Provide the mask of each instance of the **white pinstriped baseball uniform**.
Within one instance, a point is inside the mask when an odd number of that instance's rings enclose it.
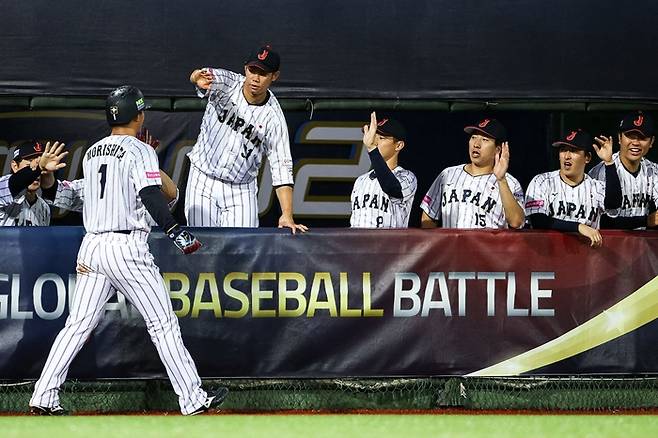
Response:
[[[11,175],[0,177],[0,226],[49,226],[51,215],[50,207],[38,194],[34,203],[30,205],[25,196],[25,191],[14,198],[9,189],[9,179]]]
[[[640,162],[640,166],[637,173],[634,175],[625,168],[619,157],[619,152],[613,154],[613,159],[620,182],[622,193],[622,205],[618,212],[618,217],[647,216],[650,212],[650,204],[652,200],[654,205],[658,205],[658,197],[656,192],[658,188],[655,180],[658,176],[656,164],[644,158]],[[590,170],[589,175],[593,178],[606,183],[604,162],[600,162]]]
[[[83,161],[84,180],[75,184],[83,186],[83,219],[86,233],[78,254],[78,263],[91,269],[90,273],[78,276],[69,316],[64,327],[56,337],[30,402],[30,406],[55,407],[59,405],[58,389],[65,379],[71,362],[100,320],[105,304],[119,290],[138,310],[145,320],[147,329],[162,361],[175,391],[183,414],[189,414],[204,404],[207,395],[201,388],[201,382],[193,361],[183,343],[177,319],[173,311],[170,299],[147,243],[150,228],[145,208],[138,193],[144,187],[161,184],[157,155],[153,148],[129,135],[111,135],[91,146],[85,154]]]
[[[543,214],[552,218],[583,224],[598,229],[601,216],[606,211],[604,206],[605,194],[605,183],[594,179],[585,173],[583,181],[575,186],[571,186],[562,180],[559,169],[537,175],[531,181],[526,192],[525,211],[527,216],[537,213]],[[615,215],[612,211],[608,211],[610,215]]]
[[[488,228],[508,228],[504,210],[496,177],[493,173],[476,176],[472,176],[465,169],[465,164],[445,168],[434,181],[421,203],[421,208],[431,219],[440,221],[440,226],[446,228],[463,228],[467,229]],[[514,197],[521,207],[523,206],[523,188],[516,178],[507,173],[506,179]]]
[[[410,212],[417,186],[417,178],[412,172],[397,165],[392,171],[401,185],[402,198],[394,198],[384,193],[378,180],[372,171],[359,176],[355,182],[351,195],[352,212],[350,222],[352,228],[407,228]]]
[[[271,170],[273,186],[293,185],[292,162],[287,126],[279,104],[272,92],[268,90],[268,98],[263,104],[257,105],[250,104],[243,95],[244,76],[224,69],[208,68],[214,78],[211,87],[207,92],[208,100],[197,141],[189,155],[191,166],[186,191],[185,210],[189,226],[258,227],[258,215],[256,179],[263,156],[267,156]],[[205,96],[199,91],[199,97]]]

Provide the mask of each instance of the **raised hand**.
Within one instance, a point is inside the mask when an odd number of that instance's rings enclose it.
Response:
[[[213,76],[211,72],[207,69],[199,69],[201,70],[196,70],[192,73],[190,77],[190,81],[198,87],[198,88],[206,90],[209,88],[213,81]]]
[[[596,153],[602,161],[607,164],[612,164],[613,146],[613,138],[601,135],[596,137],[595,138],[595,143],[592,144]]]
[[[377,147],[375,139],[377,128],[378,127],[377,122],[376,113],[373,111],[371,115],[370,125],[364,125],[363,128],[364,135],[363,138],[363,142],[366,146],[369,152],[370,151]]]
[[[59,162],[68,154],[68,151],[63,151],[65,144],[56,141],[52,146],[50,142],[46,143],[43,153],[39,159],[38,166],[43,172],[54,172],[66,166],[66,163]]]
[[[510,155],[508,142],[503,142],[501,148],[500,154],[495,154],[495,162],[493,172],[496,177],[499,181],[504,179],[508,169],[509,165],[509,161]]]
[[[160,145],[160,141],[156,138],[152,136],[148,129],[143,128],[138,134],[137,137],[139,140],[149,145],[155,149],[157,151]]]

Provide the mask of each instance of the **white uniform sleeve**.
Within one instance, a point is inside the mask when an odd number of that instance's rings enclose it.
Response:
[[[524,208],[525,198],[522,186],[519,181],[515,178],[508,174],[507,173],[506,178],[511,191],[514,197],[521,208]]]
[[[548,178],[544,175],[538,175],[533,178],[528,186],[525,199],[525,212],[526,216],[538,213],[548,215],[549,209],[549,203],[547,185]]]
[[[290,149],[289,135],[286,122],[282,112],[278,108],[274,110],[278,113],[270,121],[275,124],[269,131],[268,140],[268,144],[265,145],[267,157],[270,165],[273,186],[275,187],[294,183],[293,176],[293,164]]]
[[[440,220],[441,216],[441,197],[443,186],[444,172],[441,172],[435,180],[421,202],[421,208],[432,220]]]
[[[132,148],[133,158],[131,169],[131,177],[137,193],[147,186],[161,186],[162,183],[160,175],[158,157],[153,148],[141,142],[137,141],[137,147]]]
[[[14,202],[14,198],[11,194],[9,187],[9,179],[11,175],[6,175],[1,177],[0,178],[0,206],[4,206],[12,204]]]
[[[406,170],[395,174],[396,177],[401,184],[402,198],[391,198],[391,202],[395,204],[405,205],[414,197],[417,187],[417,181],[416,176],[411,172]]]
[[[217,92],[222,93],[232,88],[235,83],[244,79],[244,76],[228,70],[217,68],[206,67],[206,70],[210,71],[213,76],[213,80],[208,90],[202,90],[197,87],[196,89],[198,97],[203,98],[208,96],[208,94]]]
[[[83,179],[79,179],[72,181],[58,181],[57,192],[54,201],[51,203],[56,207],[72,211],[82,212],[84,201]]]
[[[600,162],[591,169],[588,173],[589,176],[596,180],[604,182],[606,181],[605,176],[605,170],[604,163]]]

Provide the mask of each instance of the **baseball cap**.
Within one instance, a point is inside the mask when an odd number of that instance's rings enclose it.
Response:
[[[488,137],[492,138],[499,142],[503,142],[507,140],[506,130],[504,126],[498,120],[491,118],[485,118],[479,122],[475,125],[465,126],[464,131],[469,134],[479,133],[483,134]]]
[[[589,152],[593,152],[593,140],[590,134],[585,131],[580,129],[568,131],[560,140],[553,143],[552,142],[552,146],[558,148],[564,146],[564,145],[569,146]]]
[[[29,140],[21,143],[17,145],[14,151],[13,156],[13,160],[17,162],[24,160],[29,160],[36,157],[42,155],[44,148],[39,142],[33,140]]]
[[[637,111],[626,115],[620,123],[619,132],[624,133],[633,131],[637,132],[646,137],[653,137],[655,132],[653,118],[648,114],[646,114],[641,111]]]
[[[266,45],[252,51],[249,57],[245,63],[246,66],[255,66],[268,73],[279,71],[280,65],[280,57],[278,53],[272,50],[271,45]]]
[[[383,117],[379,120],[377,124],[377,132],[381,135],[389,137],[393,137],[398,140],[405,141],[407,137],[406,131],[403,125],[398,121],[392,118]]]

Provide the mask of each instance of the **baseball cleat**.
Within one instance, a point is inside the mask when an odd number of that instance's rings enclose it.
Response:
[[[66,414],[66,412],[61,406],[51,407],[34,406],[30,406],[30,415],[49,416],[61,416]]]
[[[222,404],[229,392],[226,387],[221,387],[209,394],[202,406],[201,406],[194,411],[187,415],[191,416],[201,414],[206,412],[212,409],[216,409]]]

